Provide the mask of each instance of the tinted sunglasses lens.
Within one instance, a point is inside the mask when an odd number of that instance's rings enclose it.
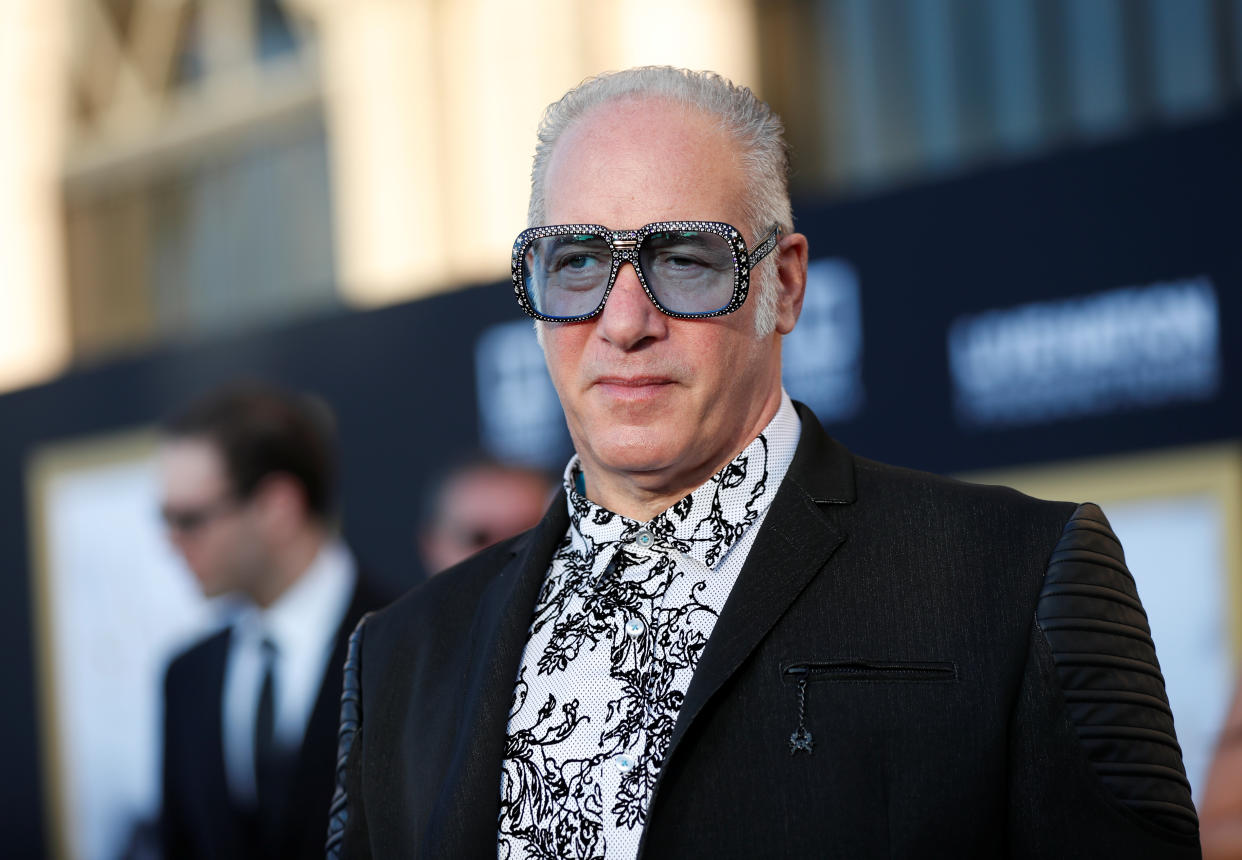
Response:
[[[736,264],[729,241],[723,236],[707,231],[661,231],[648,234],[642,241],[639,253],[639,262],[649,287],[661,305],[667,310],[679,313],[696,314],[711,313],[726,307],[732,299],[736,274]]]
[[[570,318],[588,315],[598,308],[606,290],[612,261],[611,249],[604,237],[588,234],[565,234],[534,239],[527,248],[521,266],[521,275],[527,297],[532,307],[541,315],[557,318]]]
[[[161,511],[161,516],[167,529],[185,534],[189,534],[197,531],[207,522],[208,514],[203,510],[193,510],[181,511],[165,509]]]

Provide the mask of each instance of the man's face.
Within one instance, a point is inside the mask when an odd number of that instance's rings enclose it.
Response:
[[[485,466],[465,471],[448,482],[441,492],[436,519],[420,537],[420,546],[428,573],[438,573],[467,558],[482,549],[531,528],[538,523],[547,507],[551,493],[549,485],[534,474]]]
[[[255,518],[248,503],[234,498],[227,475],[224,461],[216,446],[206,439],[186,438],[164,442],[159,455],[159,470],[161,485],[161,506],[170,539],[198,581],[204,596],[213,597],[234,591],[245,591],[266,570],[264,546]]]
[[[646,296],[631,265],[623,265],[602,313],[582,323],[545,324],[542,337],[548,366],[586,475],[589,495],[599,482],[619,480],[644,493],[659,495],[693,489],[755,438],[777,406],[780,394],[779,337],[759,338],[754,333],[755,294],[733,315],[684,321],[663,315]],[[662,220],[726,221],[742,231],[750,247],[758,241],[743,218],[743,175],[736,147],[710,117],[665,102],[629,100],[602,105],[565,131],[551,156],[546,176],[546,224],[589,223],[623,230]],[[776,265],[769,258],[751,273],[753,291],[763,265]]]

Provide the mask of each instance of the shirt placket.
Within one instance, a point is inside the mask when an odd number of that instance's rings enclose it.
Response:
[[[640,712],[635,731],[626,738],[622,747],[614,753],[609,764],[615,775],[615,790],[611,792],[614,804],[620,802],[623,788],[627,781],[641,777],[640,769],[652,767],[652,763],[645,760],[651,717],[651,695],[653,649],[652,645],[654,609],[652,597],[644,591],[638,599],[618,608],[613,620],[617,626],[616,647],[626,652],[622,671],[632,671],[634,687],[639,691],[638,705]],[[637,563],[620,574],[622,581],[647,583],[660,554],[651,531],[641,527],[622,547],[626,553],[637,559]],[[615,822],[617,814],[610,809],[606,817]]]

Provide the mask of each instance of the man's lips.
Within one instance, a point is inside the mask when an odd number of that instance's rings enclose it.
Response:
[[[630,400],[640,400],[656,396],[673,384],[674,380],[661,376],[645,376],[606,376],[597,378],[592,385],[609,396],[619,399]]]

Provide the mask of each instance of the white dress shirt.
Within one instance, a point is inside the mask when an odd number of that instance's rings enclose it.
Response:
[[[571,526],[554,555],[538,599],[516,683],[501,777],[497,851],[502,860],[537,857],[633,859],[645,826],[648,806],[682,703],[701,654],[794,455],[802,425],[785,392],[776,416],[746,449],[699,488],[647,523],[639,523],[597,506],[578,492],[579,465],[576,456],[565,471]]]
[[[308,569],[277,601],[265,609],[251,603],[243,605],[233,621],[222,699],[223,750],[230,795],[241,804],[255,800],[254,726],[264,669],[262,642],[266,638],[275,644],[274,738],[277,748],[293,754],[300,745],[334,647],[337,631],[346,614],[357,575],[353,557],[341,541],[330,541],[323,546]]]

